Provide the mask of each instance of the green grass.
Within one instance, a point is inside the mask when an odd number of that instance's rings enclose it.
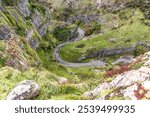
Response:
[[[58,81],[59,76],[49,70],[46,70],[42,68],[33,68],[27,71],[23,72],[21,72],[12,68],[6,67],[2,67],[4,68],[0,68],[0,99],[5,99],[9,93],[16,85],[17,84],[23,80],[32,80],[36,82],[41,86],[41,90],[39,96],[36,98],[34,99],[45,99],[43,100],[50,99],[88,99],[83,96],[84,92],[92,90],[97,85],[102,81],[100,78],[94,74],[94,69],[88,68],[82,71],[81,69],[71,70],[73,69],[69,69],[67,70],[74,73],[74,78],[68,78],[69,82],[70,83],[64,84],[59,84]]]
[[[6,47],[5,44],[6,43],[2,40],[0,40],[0,51],[4,51]]]
[[[84,56],[94,52],[97,51],[107,48],[117,48],[130,46],[134,46],[137,42],[142,41],[150,41],[150,27],[144,24],[141,20],[144,17],[142,13],[138,10],[137,10],[130,20],[126,21],[126,23],[121,27],[117,29],[108,31],[103,35],[95,36],[95,37],[84,40],[70,44],[61,49],[60,53],[62,58],[65,60],[73,62],[79,61],[77,60],[82,56]],[[115,38],[117,42],[115,43],[110,42],[109,39],[111,38]],[[78,48],[79,44],[80,46],[81,44],[86,45],[82,48]],[[126,41],[129,39],[131,41]]]

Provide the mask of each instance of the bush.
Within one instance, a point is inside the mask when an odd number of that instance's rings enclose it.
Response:
[[[146,48],[143,46],[138,46],[136,47],[135,56],[138,56],[145,53],[146,52],[147,52]]]
[[[40,45],[41,48],[45,50],[47,50],[51,49],[51,47],[48,41],[42,41]]]
[[[68,28],[67,27],[57,26],[56,26],[53,32],[54,37],[58,39],[60,41],[65,41],[69,39],[70,32]]]
[[[2,0],[2,4],[3,3],[7,5],[12,6],[14,5],[14,0]]]
[[[6,61],[6,59],[2,58],[0,58],[0,67],[4,66]]]
[[[87,24],[85,27],[85,35],[88,35],[86,36],[93,34],[98,34],[100,32],[101,28],[101,24],[97,23],[99,22],[94,22],[91,24]]]
[[[37,4],[35,4],[31,2],[30,1],[29,8],[33,14],[35,9],[36,9],[41,13],[42,13],[44,16],[46,12],[46,8],[44,6]]]
[[[73,12],[73,10],[69,8],[61,8],[59,9],[55,9],[53,13],[53,18],[60,21],[66,21]]]
[[[26,35],[26,31],[25,27],[17,25],[19,26],[17,27],[16,28],[16,33],[19,35],[24,37]]]

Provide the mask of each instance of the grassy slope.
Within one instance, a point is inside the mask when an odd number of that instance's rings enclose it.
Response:
[[[32,80],[40,84],[41,88],[41,90],[40,95],[35,99],[85,99],[87,98],[83,97],[83,93],[94,88],[94,86],[99,84],[99,83],[103,80],[99,78],[99,75],[96,76],[94,72],[94,69],[90,68],[86,68],[82,71],[80,68],[76,69],[66,69],[67,71],[65,72],[70,72],[71,75],[67,75],[70,77],[69,82],[70,83],[64,84],[59,84],[58,81],[58,76],[51,72],[42,68],[33,68],[25,72],[21,72],[12,68],[6,67],[2,67],[4,68],[0,68],[0,99],[5,99],[8,94],[15,86],[15,85],[23,80]]]
[[[138,10],[136,10],[135,15],[130,18],[130,19],[125,21],[123,26],[117,29],[106,32],[104,35],[96,36],[96,37],[85,40],[84,40],[70,44],[69,45],[64,47],[60,52],[62,58],[68,61],[77,61],[79,57],[89,54],[97,50],[100,50],[106,48],[113,48],[120,47],[133,46],[136,42],[141,41],[149,41],[150,39],[150,35],[149,30],[150,32],[150,27],[145,25],[146,24],[142,23],[141,19],[144,18],[142,13]],[[117,42],[118,43],[113,43],[108,40],[111,38],[115,38]],[[84,47],[82,48],[78,48],[78,45],[84,45]],[[129,39],[132,41],[127,42],[125,41]]]

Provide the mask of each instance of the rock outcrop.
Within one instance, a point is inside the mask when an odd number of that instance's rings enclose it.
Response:
[[[76,21],[80,21],[85,23],[89,23],[93,21],[99,21],[100,22],[101,21],[100,16],[101,15],[83,15],[79,14],[81,15],[77,15],[67,19],[67,22],[72,23]]]
[[[115,77],[113,81],[109,83],[106,82],[101,84],[92,91],[90,92],[85,93],[84,95],[88,97],[95,97],[99,98],[100,99],[108,99],[114,96],[121,95],[125,98],[129,98],[134,100],[141,99],[148,99],[150,98],[149,96],[150,90],[149,86],[150,82],[150,68],[146,66],[149,65],[147,63],[145,67],[145,65],[144,65],[140,68],[141,69],[135,70],[128,71]],[[146,61],[145,63],[150,60],[150,52],[149,52],[145,54],[142,61]],[[106,91],[108,92],[109,89],[109,93],[103,93]],[[97,97],[99,95],[102,97]],[[104,94],[106,95],[103,95]]]
[[[0,40],[8,40],[12,38],[14,37],[12,36],[14,36],[12,31],[10,27],[8,26],[2,26],[0,29]]]
[[[40,86],[36,83],[30,80],[25,80],[27,81],[23,81],[17,85],[7,97],[7,100],[26,100],[31,99],[35,97],[39,94],[40,88]]]
[[[136,47],[125,47],[121,48],[115,48],[103,49],[99,51],[93,53],[89,55],[85,56],[81,58],[79,58],[79,60],[83,60],[89,58],[100,57],[104,57],[109,56],[122,54],[127,53],[134,53],[136,51]]]
[[[30,12],[31,13],[28,6],[29,6],[29,1],[27,0],[19,0],[18,2],[18,6],[22,15],[25,17],[26,17],[30,16]]]
[[[101,50],[88,55],[81,58],[79,58],[79,60],[83,60],[88,58],[101,57],[111,56],[114,55],[112,56],[116,55],[128,53],[133,53],[133,54],[137,53],[135,52],[139,50],[136,49],[140,46],[144,48],[145,50],[149,51],[150,49],[150,47],[148,43],[144,42],[140,41],[142,42],[138,42],[135,46],[129,47],[116,48],[102,49]],[[121,62],[123,60],[122,58]],[[125,58],[124,59],[125,61]],[[126,59],[127,61],[127,58]],[[129,58],[128,59],[129,61]]]

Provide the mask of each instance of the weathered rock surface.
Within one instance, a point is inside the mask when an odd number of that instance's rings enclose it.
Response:
[[[29,1],[27,0],[19,0],[18,2],[18,6],[23,16],[26,17],[30,16],[30,11],[28,7],[29,3]]]
[[[135,52],[136,48],[134,47],[125,47],[121,48],[116,48],[104,49],[89,55],[84,58],[90,58],[99,57],[103,57],[108,56],[117,55],[125,53],[131,53]]]
[[[118,2],[114,0],[96,0],[97,7],[98,9],[102,7],[107,6],[108,8],[109,10],[114,11],[118,10],[125,7],[125,6],[128,1],[126,0],[119,0]],[[109,6],[110,7],[108,7],[108,6]]]
[[[80,21],[85,23],[89,23],[93,21],[99,21],[100,23],[101,20],[99,15],[85,15],[79,14],[81,15],[77,15],[67,19],[67,22],[72,23],[75,21],[79,20]]]
[[[0,40],[8,40],[14,36],[12,32],[10,27],[8,26],[2,26],[0,29]]]
[[[35,48],[39,47],[40,42],[37,36],[36,38],[34,34],[35,34],[35,31],[31,29],[32,30],[28,30],[27,33],[26,38],[27,40],[30,44],[33,49],[37,49]]]
[[[34,24],[37,29],[43,24],[43,22],[45,19],[38,10],[35,10],[33,15],[32,16],[32,20]]]
[[[61,84],[67,84],[68,83],[68,79],[64,78],[65,77],[61,77],[59,78],[58,79],[58,83]]]
[[[143,47],[147,50],[148,50],[149,52],[150,48],[149,44],[148,44],[145,42],[140,41],[142,42],[137,42],[137,43],[136,45],[131,47],[113,48],[105,49],[105,48],[101,50],[85,56],[81,58],[79,58],[79,60],[83,60],[88,58],[101,57],[112,56],[122,54],[129,53],[133,53],[133,55],[136,51],[138,46],[142,46]],[[121,59],[117,61],[116,62],[116,63],[120,63],[122,62],[124,64],[127,64],[132,62],[132,57],[126,57]],[[123,62],[124,60],[124,63]]]
[[[17,85],[7,97],[7,100],[24,100],[31,99],[35,97],[39,94],[40,88],[40,86],[36,83],[30,80],[25,80],[27,81],[23,81]]]
[[[48,21],[48,22],[44,24],[38,29],[37,29],[39,33],[41,36],[45,36],[47,34],[47,30],[50,25],[51,25],[51,21]]]
[[[103,83],[101,84],[92,91],[90,92],[86,92],[84,95],[88,97],[96,97],[100,95],[105,91],[110,90],[110,93],[112,90],[112,93],[103,95],[102,97],[98,98],[101,99],[108,99],[113,96],[117,94],[115,92],[116,90],[118,95],[120,95],[120,93],[123,97],[133,99],[131,100],[136,100],[146,98],[146,99],[149,98],[150,86],[150,68],[145,66],[142,66],[140,69],[136,70],[134,70],[128,71],[115,77],[113,81],[109,83]],[[149,52],[144,55],[144,59],[148,59],[147,60],[146,62],[150,60]]]

